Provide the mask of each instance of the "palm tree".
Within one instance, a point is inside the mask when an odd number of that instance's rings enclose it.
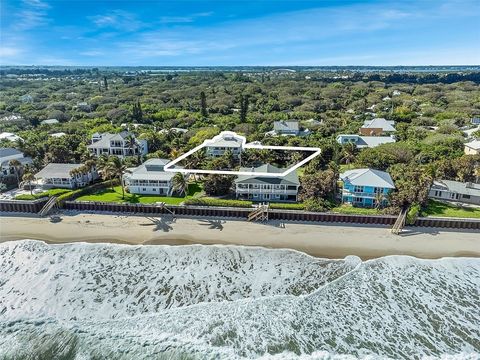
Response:
[[[480,166],[477,166],[474,171],[474,172],[476,179],[476,183],[480,183]]]
[[[355,160],[357,152],[357,148],[355,144],[353,143],[348,143],[343,146],[342,153],[342,159],[341,159],[344,163],[348,165],[349,164]]]
[[[17,186],[19,186],[20,181],[19,174],[22,164],[16,159],[13,159],[9,161],[9,166],[14,169],[14,174],[15,172],[17,182]]]
[[[382,207],[383,209],[383,204],[386,199],[385,194],[384,196],[383,192],[377,192],[375,195],[375,200],[374,198],[375,204],[375,209],[380,210]]]
[[[137,153],[137,160],[139,166],[141,162],[140,156],[141,158],[141,155],[139,149],[139,145],[135,137],[131,134],[125,138],[125,140],[126,144],[132,155],[132,156],[136,154],[134,153]]]
[[[23,175],[22,180],[28,183],[30,190],[31,195],[33,195],[32,181],[36,180],[35,179],[35,177],[32,173],[28,172]]]
[[[188,183],[185,176],[181,173],[176,173],[173,178],[172,181],[174,190],[178,191],[180,195],[181,194],[186,194],[187,189],[188,187]]]
[[[123,176],[126,171],[126,167],[123,161],[119,158],[115,156],[110,159],[109,164],[110,162],[109,168],[112,178],[118,177],[117,178],[119,179],[121,188],[122,190],[122,199],[126,198],[125,197],[125,193],[123,181]]]
[[[179,149],[175,148],[172,148],[172,149],[169,155],[171,156],[169,157],[173,160],[179,157],[182,153]]]
[[[82,175],[83,172],[80,167],[76,168],[75,168],[70,171],[69,174],[73,179],[74,183],[76,188],[78,176]]]

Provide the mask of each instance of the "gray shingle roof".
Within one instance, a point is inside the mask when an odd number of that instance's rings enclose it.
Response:
[[[274,124],[274,130],[277,131],[299,131],[299,125],[298,121],[275,121]]]
[[[383,118],[374,118],[376,119],[364,121],[364,126],[363,124],[362,128],[382,128],[384,132],[385,131],[388,132],[392,132],[396,131],[395,127],[392,125],[394,125],[394,121],[389,121]]]
[[[0,159],[4,157],[15,155],[23,154],[22,153],[22,152],[14,148],[0,148]]]
[[[50,163],[37,173],[35,175],[36,178],[70,178],[70,171],[74,169],[79,168],[83,164],[72,164],[54,163]]]
[[[300,183],[296,171],[294,171],[281,178],[277,177],[255,176],[240,175],[236,178],[235,183],[248,183],[269,184],[273,184],[300,185]],[[269,164],[264,164],[260,166],[255,168],[240,168],[240,171],[254,171],[258,172],[279,173],[283,173],[286,169],[281,169]]]
[[[356,169],[346,171],[340,175],[341,180],[349,183],[353,185],[362,186],[368,186],[386,188],[394,189],[395,186],[391,177],[388,173],[378,170],[366,168]]]
[[[455,193],[464,194],[472,196],[480,196],[480,184],[472,183],[465,183],[456,181],[448,180],[442,180],[434,182],[433,188],[437,188],[446,189],[451,192]]]

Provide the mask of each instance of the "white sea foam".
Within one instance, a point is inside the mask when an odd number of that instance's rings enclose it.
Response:
[[[47,245],[36,241],[0,243],[0,357],[27,357],[32,354],[60,353],[71,359],[110,358],[233,358],[290,359],[298,356],[306,359],[399,358],[415,358],[476,359],[480,352],[480,260],[464,258],[425,260],[402,256],[393,256],[362,262],[355,256],[340,260],[317,259],[295,251],[227,246],[131,246],[96,244]]]

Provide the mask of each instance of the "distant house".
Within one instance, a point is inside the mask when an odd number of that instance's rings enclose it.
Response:
[[[86,102],[78,102],[76,106],[77,109],[84,112],[90,112],[92,110],[91,105]]]
[[[480,184],[477,184],[469,182],[465,183],[456,181],[446,180],[441,180],[439,181],[435,181],[431,187],[429,193],[430,198],[434,199],[458,202],[470,204],[480,205]]]
[[[273,131],[278,135],[289,135],[294,136],[299,135],[300,132],[299,123],[298,121],[275,121],[274,123],[274,127]]]
[[[374,119],[365,121],[363,125],[360,129],[360,134],[367,136],[377,136],[394,133],[396,130],[394,126],[394,121],[387,120],[383,118],[376,118]]]
[[[98,174],[94,166],[89,172],[72,176],[71,171],[82,167],[82,164],[74,164],[50,163],[37,173],[34,175],[37,181],[37,185],[45,189],[54,188],[63,188],[72,189],[84,187],[98,178]]]
[[[57,132],[59,133],[54,133],[50,134],[50,136],[55,137],[57,138],[62,137],[66,135],[66,133],[62,132]]]
[[[243,141],[243,137],[236,136],[232,133],[227,133],[214,137],[205,147],[205,152],[207,157],[219,157],[223,155],[227,151],[231,151],[234,157],[238,158],[242,151]]]
[[[386,172],[378,170],[366,168],[349,170],[341,174],[340,177],[343,183],[342,196],[342,202],[361,207],[376,207],[379,196],[382,195],[382,206],[386,206],[388,203],[387,196],[395,187],[390,175]]]
[[[173,192],[173,185],[172,180],[176,173],[164,171],[164,166],[171,160],[154,158],[148,160],[144,163],[136,168],[131,170],[131,173],[124,174],[123,178],[124,182],[127,187],[129,192],[133,194],[145,194],[156,195],[171,196]]]
[[[2,132],[1,134],[0,132],[0,140],[5,140],[13,142],[20,140],[24,140],[22,138],[13,133],[6,132]]]
[[[59,120],[55,119],[47,119],[40,122],[43,125],[49,125],[58,124],[59,122]]]
[[[86,146],[93,155],[98,156],[105,155],[109,156],[114,155],[121,158],[128,156],[146,155],[148,153],[147,140],[135,139],[134,135],[125,131],[118,134],[104,133],[96,133],[92,135],[91,144]],[[136,146],[132,148],[129,147],[129,142],[128,140],[131,135],[135,140]]]
[[[383,144],[390,143],[395,143],[395,138],[391,136],[363,136],[352,134],[341,134],[343,135],[338,135],[336,139],[339,144],[344,145],[348,143],[353,143],[359,148],[372,148]]]
[[[28,165],[32,164],[32,159],[29,157],[25,157],[23,153],[16,149],[12,148],[0,148],[0,158],[1,170],[0,177],[12,175],[16,175],[14,167],[10,166],[10,161],[15,160],[19,161],[22,166]]]
[[[480,116],[476,116],[471,119],[471,124],[476,125],[480,125]]]
[[[283,177],[250,176],[240,175],[235,181],[235,185],[236,197],[239,199],[246,199],[254,201],[270,201],[274,202],[279,201],[293,202],[297,201],[298,192],[300,185],[297,173],[294,171]],[[241,168],[240,171],[253,171],[273,173],[281,173],[285,171],[285,169],[281,169],[269,164],[265,164],[255,168]]]
[[[480,154],[480,140],[475,140],[464,144],[464,153],[467,155],[475,155]]]

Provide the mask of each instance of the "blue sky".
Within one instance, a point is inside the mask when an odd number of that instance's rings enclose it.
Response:
[[[49,65],[154,65],[160,66],[215,65],[399,65],[480,64],[480,0],[362,1],[298,1],[275,0],[253,1],[189,1],[185,0],[149,1],[11,0],[0,0],[0,64]]]

